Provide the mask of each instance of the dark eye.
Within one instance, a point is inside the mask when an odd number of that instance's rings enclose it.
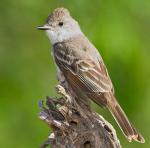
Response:
[[[59,26],[63,26],[63,22],[59,22],[58,26],[59,24]]]

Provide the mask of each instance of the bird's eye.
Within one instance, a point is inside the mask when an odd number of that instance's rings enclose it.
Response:
[[[59,26],[63,26],[63,22],[59,22],[58,26],[59,24]]]

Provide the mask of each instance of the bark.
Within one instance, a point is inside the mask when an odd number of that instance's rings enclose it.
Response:
[[[91,111],[89,107],[85,106],[80,102],[71,103],[71,95],[68,95],[65,90],[62,86],[58,85],[56,90],[62,97],[56,99],[56,98],[47,97],[45,105],[43,101],[39,102],[39,104],[41,111],[39,116],[44,122],[48,124],[49,128],[52,129],[52,132],[46,141],[42,144],[41,148],[45,148],[45,147],[49,146],[53,148],[121,148],[121,146],[114,129],[102,116],[96,113]]]

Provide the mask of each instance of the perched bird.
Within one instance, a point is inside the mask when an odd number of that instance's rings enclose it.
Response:
[[[98,51],[92,43],[86,37],[81,30],[79,25],[77,21],[72,18],[68,10],[64,8],[57,8],[49,15],[45,25],[38,27],[38,29],[45,30],[51,43],[53,47],[53,51],[52,51],[54,59],[58,68],[58,75],[60,80],[66,82],[70,89],[71,89],[84,100],[86,98],[91,99],[99,105],[107,108],[111,113],[115,119],[122,131],[129,141],[134,140],[143,143],[145,141],[141,134],[137,132],[137,131],[129,121],[126,115],[120,106],[116,99],[114,95],[114,89],[112,83],[105,65],[103,60]]]

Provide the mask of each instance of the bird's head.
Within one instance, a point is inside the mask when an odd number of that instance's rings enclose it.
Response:
[[[79,35],[82,34],[82,33],[78,24],[78,22],[73,19],[70,15],[69,11],[67,9],[63,8],[57,8],[49,15],[44,26],[39,26],[38,29],[43,30],[45,30],[52,44],[56,44],[55,43],[64,41]]]

